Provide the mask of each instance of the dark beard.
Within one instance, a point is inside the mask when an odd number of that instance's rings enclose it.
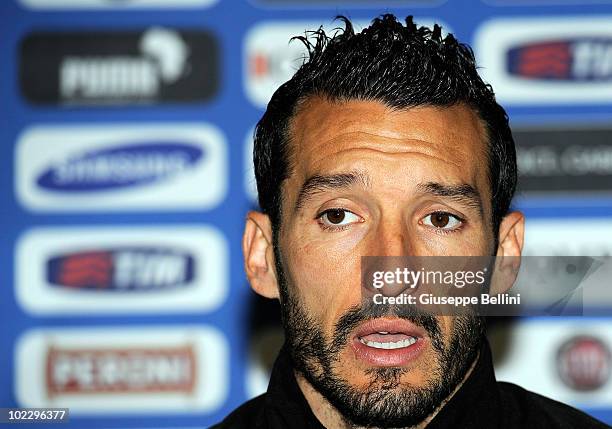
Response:
[[[327,339],[315,320],[308,314],[297,295],[290,290],[277,246],[275,246],[275,260],[281,298],[281,312],[286,341],[295,369],[353,425],[393,428],[415,426],[429,416],[454,390],[464,377],[477,355],[480,343],[484,335],[484,321],[476,316],[456,316],[450,343],[446,349],[437,318],[430,314],[416,311],[407,306],[386,307],[373,305],[367,308],[359,306],[353,307],[338,320],[331,341]],[[361,322],[386,315],[391,315],[408,320],[426,330],[437,357],[437,363],[426,386],[417,387],[401,384],[401,376],[409,371],[405,368],[393,367],[373,368],[367,371],[371,381],[366,390],[359,390],[351,385],[344,379],[339,378],[337,369],[343,365],[338,356],[348,343],[350,334]]]

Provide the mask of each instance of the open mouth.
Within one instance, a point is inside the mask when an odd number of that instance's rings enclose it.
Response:
[[[426,343],[426,333],[424,329],[406,320],[397,318],[391,319],[377,318],[365,322],[356,329],[352,344],[357,358],[375,366],[400,366],[408,364],[422,353]]]
[[[359,341],[369,347],[380,349],[399,349],[408,347],[415,343],[419,340],[412,336],[406,335],[402,333],[396,333],[383,331],[364,336],[359,338]]]

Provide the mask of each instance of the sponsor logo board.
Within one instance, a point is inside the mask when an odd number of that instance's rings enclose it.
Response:
[[[250,0],[256,3],[271,6],[276,6],[280,7],[287,6],[297,6],[304,7],[305,5],[312,4],[318,7],[329,5],[329,7],[337,7],[342,4],[349,6],[349,5],[360,6],[372,6],[372,0],[313,0],[309,2],[305,2],[304,0]],[[447,0],[387,0],[384,4],[389,6],[393,5],[400,6],[436,6],[445,2]]]
[[[604,256],[612,256],[612,243],[609,239],[612,235],[612,220],[607,218],[586,218],[565,218],[561,219],[551,218],[527,218],[525,229],[525,244],[523,255],[528,256],[589,256],[593,257]]]
[[[482,0],[486,3],[494,5],[503,6],[530,6],[553,5],[578,5],[583,6],[589,4],[605,4],[612,3],[612,0]]]
[[[490,333],[496,362],[496,378],[501,381],[509,381],[517,384],[524,388],[554,399],[577,406],[593,408],[612,406],[612,383],[609,376],[610,354],[605,352],[612,346],[612,321],[603,318],[587,319],[563,319],[555,318],[555,320],[526,320],[513,325],[505,330],[500,328]],[[575,384],[589,382],[589,389],[577,388]]]
[[[190,123],[142,124],[77,125],[73,126],[43,125],[28,128],[18,138],[16,153],[16,193],[21,204],[32,211],[57,212],[85,212],[89,211],[210,209],[220,203],[227,193],[228,172],[226,142],[220,131],[212,125]]]
[[[608,103],[612,94],[612,36],[611,17],[595,16],[593,17],[560,18],[497,19],[487,22],[477,31],[474,46],[482,78],[492,85],[501,103],[535,105],[577,103]]]
[[[40,329],[26,332],[18,341],[15,352],[16,371],[15,392],[18,403],[23,407],[68,407],[73,414],[126,413],[214,412],[225,401],[229,382],[228,345],[223,335],[213,328],[192,326],[170,327],[145,327]]]
[[[214,97],[219,84],[219,66],[217,42],[210,33],[202,30],[181,30],[158,27],[152,27],[141,31],[121,31],[61,32],[41,31],[28,34],[22,41],[20,47],[19,70],[20,88],[24,97],[33,104],[91,105],[112,106],[121,105],[200,102]]]
[[[212,311],[220,306],[228,293],[228,244],[222,234],[212,227],[196,226],[164,227],[124,227],[70,228],[40,228],[31,230],[22,236],[16,245],[16,299],[27,312],[39,315],[87,315],[129,313],[164,313]]]
[[[20,0],[21,4],[29,8],[37,10],[90,9],[114,9],[118,10],[127,9],[156,8],[161,8],[166,9],[170,8],[175,9],[202,7],[211,6],[219,0],[24,0]]]
[[[259,107],[265,108],[276,89],[291,78],[303,62],[307,52],[302,42],[298,40],[289,41],[293,36],[303,36],[309,31],[315,30],[322,26],[328,34],[334,34],[338,27],[343,27],[340,22],[329,22],[329,19],[319,21],[298,21],[266,22],[258,24],[248,31],[243,48],[243,78],[246,94],[253,104]],[[445,34],[452,31],[445,23],[429,18],[416,19],[417,24],[432,27],[435,22],[442,26]],[[356,20],[353,24],[356,32],[370,25],[369,21],[363,20]]]
[[[583,196],[587,193],[598,195],[612,196],[612,129],[604,128],[569,127],[548,127],[550,128],[514,129],[513,134],[517,147],[517,160],[519,171],[519,194],[533,195],[541,198],[561,193],[566,195],[577,194]]]

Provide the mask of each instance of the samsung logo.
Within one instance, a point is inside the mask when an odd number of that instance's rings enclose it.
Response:
[[[47,281],[54,286],[87,290],[122,291],[145,291],[174,288],[191,284],[194,277],[194,257],[188,253],[161,247],[130,247],[126,248],[84,251],[60,255],[50,258],[47,264]]]
[[[584,38],[552,40],[526,44],[512,48],[508,51],[507,56],[508,71],[511,75],[515,75],[527,79],[535,79],[559,81],[606,81],[612,79],[612,37],[608,38]]]
[[[216,127],[207,124],[181,123],[156,124],[143,123],[139,124],[109,124],[104,126],[89,124],[75,126],[55,125],[41,125],[26,129],[18,139],[16,153],[16,193],[21,204],[29,210],[51,212],[116,211],[135,210],[139,211],[162,210],[199,210],[211,208],[219,204],[227,192],[228,182],[227,148],[224,137]]]
[[[64,191],[89,191],[102,190],[146,184],[184,171],[194,166],[203,157],[203,150],[197,147],[185,144],[160,142],[156,144],[137,144],[92,152],[65,162],[42,172],[36,182],[40,187],[51,190]]]

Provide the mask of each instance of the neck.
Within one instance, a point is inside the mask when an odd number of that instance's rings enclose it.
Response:
[[[307,401],[313,413],[319,421],[325,428],[332,429],[362,429],[363,427],[354,425],[347,419],[319,392],[298,372],[294,371],[295,376],[299,387]],[[465,375],[453,390],[436,408],[433,412],[417,425],[405,429],[421,429],[426,427],[463,385],[473,371],[480,356],[480,351],[472,363]],[[368,429],[376,429],[369,426]]]

